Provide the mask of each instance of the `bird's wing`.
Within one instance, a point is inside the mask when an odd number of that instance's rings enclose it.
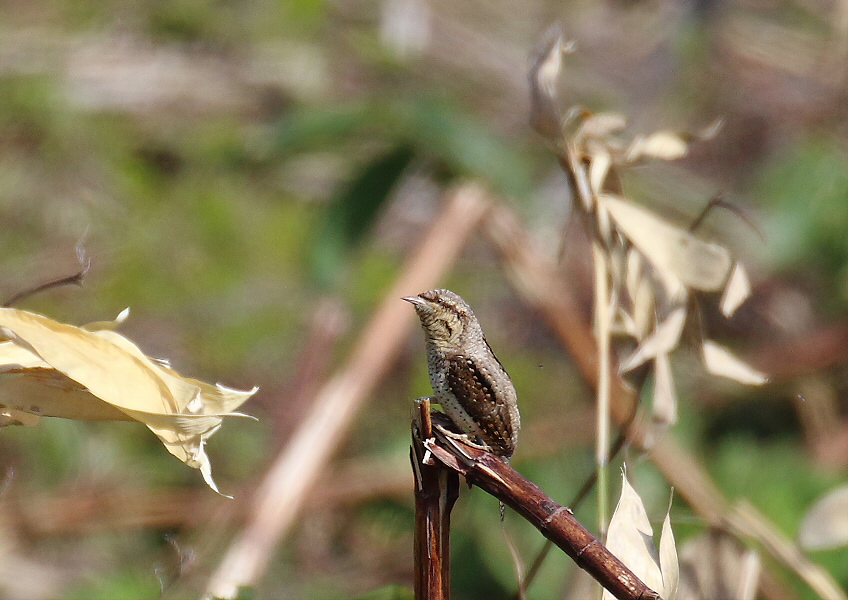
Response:
[[[509,407],[504,398],[509,395],[514,401],[514,389],[495,390],[492,384],[493,375],[471,358],[459,354],[448,358],[448,365],[446,381],[449,390],[461,403],[466,412],[483,433],[483,440],[490,446],[496,454],[509,457],[514,452],[514,431]]]

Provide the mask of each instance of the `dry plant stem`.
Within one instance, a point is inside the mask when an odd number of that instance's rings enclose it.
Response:
[[[332,350],[339,339],[349,328],[348,310],[340,298],[326,297],[317,302],[310,317],[307,332],[295,363],[294,377],[286,385],[288,396],[287,402],[276,402],[272,409],[275,437],[273,450],[275,454],[285,445],[285,438],[282,434],[293,420],[293,415],[299,415],[306,411],[309,404],[314,398],[321,384],[328,376],[331,370]]]
[[[728,518],[730,529],[734,534],[755,539],[766,547],[770,554],[798,573],[823,600],[845,600],[848,596],[844,590],[835,582],[828,572],[810,561],[797,545],[776,529],[767,518],[762,515],[748,501],[742,500],[736,504]]]
[[[23,290],[13,295],[2,304],[3,307],[10,307],[16,303],[23,299],[48,290],[69,285],[74,285],[81,286],[90,268],[90,261],[88,261],[79,272],[71,275],[53,279]]]
[[[436,427],[435,438],[423,440],[424,447],[447,468],[463,475],[468,482],[491,494],[512,508],[573,559],[578,566],[583,569],[620,600],[652,600],[660,598],[659,594],[649,588],[596,538],[575,519],[570,509],[556,503],[537,486],[519,474],[500,458],[486,451],[476,448],[443,433],[444,429]]]
[[[319,390],[303,423],[276,459],[257,490],[248,513],[252,518],[233,542],[210,580],[207,592],[212,597],[231,598],[236,596],[240,587],[255,585],[264,574],[276,546],[295,521],[318,475],[340,443],[362,403],[388,369],[413,323],[414,315],[399,298],[435,286],[443,272],[453,263],[489,206],[485,193],[475,185],[464,185],[450,191],[439,215],[434,219],[415,252],[359,337],[347,361],[331,379]]]
[[[606,255],[598,242],[592,242],[593,261],[594,265],[595,333],[598,345],[597,354],[599,362],[598,371],[596,421],[596,466],[598,495],[597,499],[598,529],[601,536],[605,537],[608,522],[609,486],[607,471],[609,460],[610,416],[610,394],[612,375],[610,339],[611,335],[612,309],[613,305],[609,283],[609,264]]]
[[[415,600],[449,600],[450,593],[450,514],[459,494],[459,475],[434,461],[424,446],[423,441],[433,436],[429,399],[421,399],[416,402],[416,412],[413,421],[413,443],[410,456],[415,477],[415,523],[414,540]]]
[[[561,339],[589,387],[595,390],[598,382],[597,345],[568,287],[564,285],[554,264],[535,245],[512,210],[503,205],[496,205],[488,214],[484,224],[484,232],[500,253],[505,267],[515,287],[528,304],[540,312]],[[693,456],[667,435],[651,449],[651,458],[677,492],[684,498],[691,508],[711,525],[722,527],[731,511],[729,502]],[[620,425],[627,422],[636,401],[633,393],[616,376],[611,383],[611,418]],[[637,445],[643,445],[644,431],[635,424],[627,429],[628,440]],[[816,587],[816,580],[806,580],[823,597],[830,588],[823,589]]]

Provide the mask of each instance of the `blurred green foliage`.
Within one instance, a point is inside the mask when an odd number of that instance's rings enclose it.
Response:
[[[398,58],[381,43],[376,5],[346,7],[317,0],[224,3],[198,0],[54,3],[36,9],[4,4],[2,33],[31,26],[36,49],[30,63],[17,66],[0,40],[0,206],[3,298],[34,283],[77,270],[74,247],[81,242],[94,264],[85,286],[38,295],[20,306],[77,324],[112,317],[129,304],[133,313],[123,330],[152,355],[167,357],[184,373],[235,386],[264,388],[248,410],[263,421],[230,421],[211,441],[209,450],[217,480],[225,494],[254,482],[305,409],[287,406],[312,308],[322,294],[346,299],[355,333],[403,262],[407,245],[374,244],[375,231],[403,178],[417,168],[442,188],[461,177],[479,178],[542,226],[540,236],[556,254],[562,227],[556,208],[566,203],[554,159],[523,125],[527,108],[511,96],[527,65],[510,63],[510,50],[525,56],[548,22],[528,24],[514,15],[591,9],[550,5],[512,10],[502,29],[487,29],[488,8],[444,15],[466,36],[438,60]],[[768,234],[769,263],[779,272],[812,280],[818,318],[842,321],[848,290],[848,158],[840,132],[812,131],[793,115],[798,142],[776,142],[758,154],[720,146],[712,167],[746,170]],[[588,394],[566,356],[537,318],[516,307],[492,254],[473,245],[447,281],[470,299],[521,394],[526,433],[513,464],[558,500],[567,503],[593,469],[591,443],[538,444],[531,438],[536,427],[588,404]],[[676,435],[700,458],[730,497],[746,497],[791,536],[812,501],[845,478],[813,463],[783,396],[765,410],[740,400],[727,413],[698,407],[698,385],[687,381]],[[750,88],[709,79],[717,41],[702,23],[686,23],[671,57],[666,46],[627,46],[643,30],[662,39],[664,28],[623,27],[639,11],[611,5],[600,30],[614,17],[627,34],[614,41],[590,43],[565,84],[573,101],[596,100],[665,128],[656,107],[704,124],[743,100],[751,111]],[[156,438],[140,425],[45,421],[40,426],[0,431],[0,479],[13,468],[9,493],[23,498],[60,493],[67,486],[126,481],[152,491],[170,485],[203,488],[199,475],[165,454]],[[380,556],[397,556],[411,525],[411,498],[373,501],[331,517],[318,500],[290,545],[280,552],[269,586],[245,597],[276,598],[293,588],[309,598],[409,599],[409,569],[370,574],[357,539],[383,539]],[[221,59],[221,86],[234,71],[251,102],[222,110],[188,98],[150,107],[86,106],[74,101],[69,65],[74,49],[106,36],[147,41],[188,61],[197,56]],[[128,534],[122,531],[27,540],[35,558],[61,559],[77,553],[92,566],[62,598],[95,600],[157,597],[166,530]],[[506,597],[516,581],[491,498],[465,487],[455,513],[453,582],[459,599]],[[392,379],[376,392],[345,448],[345,457],[384,462],[407,452],[409,407],[403,402],[429,390],[418,337]],[[312,97],[295,83],[251,81],[243,59],[279,42],[305,45],[328,72]],[[630,456],[630,471],[659,521],[669,489],[648,463]],[[551,557],[529,598],[558,597],[573,566],[560,555]],[[509,513],[506,525],[527,563],[541,544],[538,534]],[[848,587],[847,551],[839,549],[815,555]],[[702,524],[678,501],[674,504],[683,537],[701,531]],[[314,539],[316,562],[304,577],[293,566]],[[566,256],[579,264],[582,240],[568,232]],[[576,267],[569,275],[585,305],[588,281]],[[331,351],[330,368],[349,347],[352,335],[345,335]],[[630,80],[636,72],[655,74],[647,91]],[[577,512],[585,524],[595,523],[590,501]],[[634,56],[653,62],[632,66]],[[317,174],[300,172],[317,163]]]

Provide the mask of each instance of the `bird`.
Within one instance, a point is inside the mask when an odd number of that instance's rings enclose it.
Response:
[[[514,453],[520,428],[520,419],[515,388],[509,375],[488,344],[480,324],[467,302],[454,292],[446,289],[435,289],[401,298],[412,304],[420,320],[426,341],[429,377],[435,398],[449,418],[468,435],[477,437],[493,453],[508,461]]]

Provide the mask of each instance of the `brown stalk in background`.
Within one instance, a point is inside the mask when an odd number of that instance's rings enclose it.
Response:
[[[597,383],[597,346],[588,324],[583,318],[571,291],[563,282],[556,267],[536,245],[512,210],[503,204],[497,204],[488,214],[483,225],[483,232],[498,251],[511,282],[524,300],[544,317],[569,351],[584,380],[593,390]],[[650,449],[650,457],[673,487],[708,524],[734,531],[759,542],[780,562],[797,572],[821,597],[836,600],[845,599],[845,594],[829,574],[819,566],[793,562],[788,552],[773,552],[773,537],[783,538],[774,524],[758,522],[758,527],[741,527],[739,519],[746,520],[745,514],[739,515],[694,456],[667,434]],[[611,417],[620,426],[628,422],[636,400],[634,392],[626,387],[620,378],[614,377],[611,382]],[[761,591],[773,600],[785,600],[787,591],[781,589],[774,576],[761,583]],[[645,430],[635,424],[628,428],[627,435],[631,443],[643,446]]]
[[[414,316],[399,298],[433,287],[445,271],[451,266],[489,206],[487,198],[477,185],[464,185],[450,191],[440,212],[430,225],[418,247],[360,335],[347,361],[318,392],[304,421],[274,462],[251,501],[250,520],[232,543],[209,582],[207,594],[214,597],[235,598],[240,587],[254,586],[265,572],[276,547],[296,521],[311,489],[332,455],[342,442],[358,410],[395,358],[413,322]]]

